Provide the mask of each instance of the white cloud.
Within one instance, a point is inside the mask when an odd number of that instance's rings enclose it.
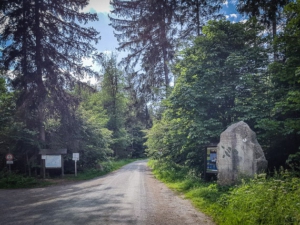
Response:
[[[95,62],[94,63],[92,58],[83,58],[82,61],[84,66],[88,66],[95,71],[98,72],[100,71],[100,65]],[[98,83],[99,82],[97,78],[95,77],[91,77],[87,76],[82,79],[80,79],[82,83],[83,82],[88,83],[92,85],[94,85]]]
[[[233,5],[236,5],[238,1],[239,0],[232,0],[229,2]]]
[[[237,18],[237,14],[230,14],[230,17],[235,18]]]
[[[110,0],[90,0],[89,4],[88,5],[88,6],[83,9],[83,12],[98,12],[96,13],[102,12],[109,13],[111,9],[110,4],[109,5]]]
[[[228,19],[229,17],[229,15],[225,15],[225,18]]]
[[[222,4],[225,5],[227,8],[228,6],[228,1],[227,0]]]
[[[92,67],[90,68],[93,69],[95,71],[99,71],[99,67],[100,68],[98,64],[95,62],[94,62],[93,58],[83,58],[82,61],[84,66]]]

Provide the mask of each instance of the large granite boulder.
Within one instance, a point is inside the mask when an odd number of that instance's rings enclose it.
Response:
[[[256,138],[256,134],[249,127],[245,122],[241,121],[230,126],[221,134],[220,138],[220,142],[218,145],[217,157],[218,179],[218,183],[222,185],[230,185],[236,183],[240,178],[247,177],[252,177],[256,174],[263,172],[267,166],[267,162],[261,147]]]

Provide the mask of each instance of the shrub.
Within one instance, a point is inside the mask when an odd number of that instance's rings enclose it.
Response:
[[[39,184],[39,183],[35,178],[23,176],[12,172],[12,173],[2,171],[1,173],[0,171],[0,188],[22,188],[33,187]]]
[[[175,179],[165,179],[165,176],[174,173],[175,170],[157,161],[150,160],[149,164],[153,169],[154,174],[171,188],[184,193],[186,197],[192,201],[194,205],[202,211],[213,217],[218,225],[256,225],[260,224],[267,225],[300,225],[300,179],[287,171],[281,170],[274,173],[273,177],[268,178],[264,175],[257,176],[253,179],[242,179],[238,185],[230,186],[221,186],[214,182],[204,182],[187,174],[183,175],[183,169]]]

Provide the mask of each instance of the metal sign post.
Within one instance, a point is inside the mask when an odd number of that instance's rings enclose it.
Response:
[[[6,154],[6,164],[10,165],[9,166],[9,173],[11,173],[11,164],[13,164],[13,158],[14,158],[12,154],[11,153],[7,153],[9,154]]]
[[[79,153],[73,153],[73,159],[75,162],[75,176],[77,176],[77,162],[79,159]]]
[[[77,160],[75,160],[75,176],[77,176]]]

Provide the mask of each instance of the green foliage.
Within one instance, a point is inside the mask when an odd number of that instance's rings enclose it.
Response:
[[[300,220],[299,214],[300,210],[299,198],[298,197],[300,189],[299,180],[298,178],[287,178],[283,176],[278,178],[260,179],[255,179],[245,183],[231,190],[226,198],[223,198],[219,208],[223,208],[220,212],[222,219],[220,218],[220,224],[261,224],[299,224]]]
[[[298,152],[294,154],[290,154],[286,162],[287,165],[291,168],[293,172],[299,176],[300,176],[300,152]]]
[[[211,143],[215,144],[219,142],[220,133],[232,123],[240,120],[244,120],[254,125],[258,118],[266,118],[269,112],[265,99],[267,86],[265,73],[257,70],[258,67],[264,67],[267,62],[267,54],[263,49],[263,42],[258,35],[262,29],[255,20],[250,20],[246,24],[238,23],[233,24],[228,21],[211,21],[203,29],[203,36],[197,37],[192,46],[182,50],[181,59],[176,65],[174,70],[177,74],[176,84],[170,96],[164,103],[165,111],[161,120],[155,123],[148,135],[147,147],[149,156],[157,156],[157,152],[163,153],[160,157],[177,164],[187,166],[195,173],[199,175],[203,172],[204,155],[205,147]],[[257,82],[261,83],[258,88]]]
[[[126,157],[131,157],[135,151],[134,157],[139,157],[143,156],[144,150],[144,135],[141,130],[144,129],[142,122],[135,117],[135,111],[130,111],[127,116],[127,110],[129,100],[122,86],[124,84],[120,76],[119,79],[120,84],[115,87],[119,90],[115,98],[110,96],[111,91],[108,87],[104,87],[99,91],[85,85],[77,85],[75,89],[68,94],[79,101],[76,106],[68,111],[72,114],[56,114],[52,115],[46,108],[44,116],[45,140],[42,144],[39,140],[39,132],[34,124],[38,117],[33,113],[29,113],[25,116],[27,124],[23,123],[19,116],[24,116],[17,111],[15,104],[17,92],[8,92],[6,86],[4,79],[1,79],[0,88],[0,116],[1,123],[0,132],[0,154],[2,159],[4,159],[5,153],[12,152],[17,160],[14,164],[13,169],[21,171],[30,175],[33,173],[37,175],[40,169],[40,156],[37,154],[40,148],[58,149],[67,148],[68,153],[76,152],[80,153],[80,160],[78,163],[78,170],[84,170],[91,169],[96,167],[99,161],[107,160],[107,158],[113,154],[112,147],[118,147],[119,153]],[[73,170],[69,161],[71,161],[70,156],[66,156],[65,171]],[[0,167],[5,167],[5,161],[0,159]],[[116,99],[116,108],[112,107]],[[112,111],[116,113],[106,113]]]
[[[28,159],[25,160],[25,155],[30,155],[36,152],[39,143],[36,139],[37,133],[36,131],[27,127],[24,122],[20,119],[20,115],[16,108],[16,97],[17,93],[12,91],[7,91],[12,88],[4,79],[0,78],[0,137],[0,168],[4,168],[6,165],[3,159],[8,152],[13,153],[16,159],[19,159],[19,161],[15,162],[14,169],[24,169],[24,163],[27,167],[30,164],[34,164],[33,159],[30,163]]]
[[[74,123],[63,123],[62,118],[56,119],[48,119],[46,125],[46,137],[50,147],[54,149],[67,148],[69,153],[77,152],[81,155],[78,167],[83,169],[92,168],[96,165],[99,160],[105,160],[112,152],[109,146],[112,141],[112,132],[106,128],[108,120],[108,116],[106,115],[106,111],[101,103],[103,98],[100,92],[91,92],[87,89],[77,89],[74,94],[81,98],[81,102],[74,115]]]
[[[2,171],[1,173],[0,171],[0,188],[26,188],[35,187],[39,185],[40,184],[35,178],[29,177],[25,177],[25,176],[14,173],[11,173]]]
[[[289,3],[284,10],[284,15],[286,18],[286,24],[276,38],[274,44],[279,53],[277,60],[270,64],[268,70],[273,87],[269,92],[268,98],[271,98],[274,103],[270,108],[270,114],[269,118],[260,120],[256,127],[261,131],[259,134],[260,139],[267,150],[267,158],[269,162],[269,166],[272,168],[276,166],[284,165],[289,155],[299,152],[300,119],[299,120],[300,106],[300,92],[299,94],[300,82],[299,75],[300,57],[299,53],[300,47],[300,34],[299,32],[300,28],[299,24],[300,16],[300,0]]]
[[[125,75],[117,64],[117,57],[114,53],[113,55],[103,57],[100,62],[102,69],[103,76],[102,74],[101,90],[100,92],[103,97],[101,102],[103,107],[108,113],[108,117],[107,128],[112,131],[112,141],[110,144],[110,148],[114,151],[114,156],[123,157],[128,157],[131,155],[131,151],[128,147],[130,143],[129,135],[126,129],[125,130],[126,115],[125,115],[128,102],[128,98],[126,98],[124,88],[124,77]]]
[[[300,187],[300,182],[299,178],[292,177],[287,171],[281,170],[275,174],[274,178],[267,178],[263,175],[250,180],[244,180],[238,185],[229,187],[225,186],[220,186],[215,183],[206,183],[184,172],[184,169],[180,172],[173,169],[158,161],[152,161],[148,163],[153,169],[155,176],[162,180],[171,188],[177,191],[184,193],[186,197],[192,201],[195,206],[212,217],[219,225],[238,225],[242,224],[251,225],[263,224],[268,225],[274,225],[291,224],[295,225],[300,223],[300,205],[299,201]],[[168,179],[169,176],[177,178]],[[175,174],[181,174],[179,177]]]
[[[92,179],[97,177],[102,176],[118,169],[125,165],[135,161],[135,159],[128,159],[116,160],[112,159],[112,160],[103,161],[98,163],[98,168],[87,169],[81,172],[80,171],[76,177],[72,176],[73,177],[69,176],[67,178],[71,180],[87,180]]]
[[[78,12],[87,5],[88,1],[77,0],[69,2],[53,0],[49,1],[42,0],[34,1],[11,1],[5,0],[0,2],[0,12],[1,16],[0,25],[3,29],[0,30],[0,39],[1,51],[0,62],[1,74],[6,76],[7,80],[11,79],[11,87],[2,96],[3,88],[2,78],[0,84],[0,121],[1,125],[0,132],[0,153],[11,151],[18,160],[13,166],[30,175],[33,164],[37,170],[39,161],[38,151],[42,148],[58,147],[67,148],[72,144],[77,145],[77,134],[84,129],[77,129],[84,124],[75,116],[79,101],[71,92],[76,84],[81,83],[79,79],[88,76],[96,76],[96,72],[82,64],[82,58],[87,57],[93,57],[95,52],[94,44],[99,40],[99,34],[94,28],[80,26],[90,21],[98,20],[97,14]],[[48,130],[45,132],[45,125]]]
[[[154,175],[155,173],[156,177],[167,182],[182,180],[186,177],[188,170],[188,168],[183,166],[180,166],[176,164],[171,162],[167,162],[151,160],[151,161],[148,162],[148,164],[154,171]]]

